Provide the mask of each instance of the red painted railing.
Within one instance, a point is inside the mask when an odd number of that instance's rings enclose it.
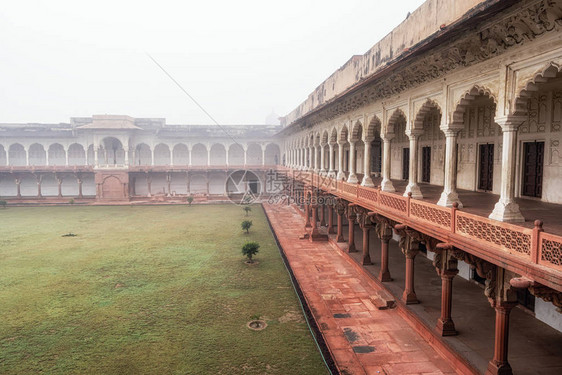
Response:
[[[446,236],[460,240],[464,239],[489,253],[500,253],[514,255],[518,259],[537,265],[547,267],[546,271],[553,270],[557,277],[548,276],[547,272],[541,271],[546,280],[557,279],[560,283],[555,282],[550,286],[560,291],[562,284],[562,236],[546,233],[537,225],[535,229],[531,229],[516,225],[497,221],[484,217],[462,211],[453,207],[449,208],[372,188],[337,180],[333,178],[320,176],[316,173],[286,169],[296,179],[374,211],[398,221],[422,224],[430,223]],[[526,267],[519,266],[519,270]]]

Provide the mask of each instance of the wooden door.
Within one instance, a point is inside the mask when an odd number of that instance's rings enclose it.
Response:
[[[522,195],[541,198],[542,194],[542,181],[543,173],[544,151],[544,142],[525,142],[523,149],[523,178]]]
[[[403,180],[408,180],[409,178],[409,163],[410,157],[409,148],[404,148],[403,151],[403,171],[402,176]]]
[[[493,187],[493,171],[494,149],[494,144],[483,144],[479,146],[479,161],[480,163],[479,168],[479,172],[478,189],[486,191],[491,191]]]
[[[422,148],[422,182],[430,183],[431,169],[431,147],[427,146]]]

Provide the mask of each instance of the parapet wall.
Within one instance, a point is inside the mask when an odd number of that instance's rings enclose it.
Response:
[[[354,56],[316,88],[303,103],[282,119],[282,124],[286,127],[317,107],[330,101],[364,79],[383,69],[390,62],[394,60],[409,49],[439,31],[442,25],[449,25],[460,19],[464,15],[479,4],[490,3],[496,3],[496,0],[428,0],[417,9],[413,13],[362,56],[358,55]]]

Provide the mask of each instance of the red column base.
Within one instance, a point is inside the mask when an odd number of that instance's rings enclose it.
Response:
[[[394,280],[392,279],[389,271],[382,272],[382,270],[379,274],[379,280],[383,282],[389,282]]]
[[[406,305],[413,304],[418,304],[420,303],[416,296],[415,292],[407,292],[405,291],[402,298]]]
[[[485,375],[513,375],[512,369],[508,362],[502,363],[496,363],[493,360],[489,362]]]
[[[437,322],[436,329],[441,336],[453,336],[458,335],[458,333],[455,328],[454,323],[452,320],[442,321],[444,320],[438,319]]]

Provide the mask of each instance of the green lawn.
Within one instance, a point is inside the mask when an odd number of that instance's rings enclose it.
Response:
[[[328,374],[304,320],[296,297],[261,208],[254,205],[249,218],[254,224],[248,236],[241,230],[240,222],[246,218],[241,207],[233,205],[208,206],[79,207],[0,208],[0,374],[284,374]],[[248,239],[261,244],[257,265],[249,266],[243,263],[241,247]],[[245,324],[256,316],[267,320],[268,328],[258,332],[247,329]],[[60,237],[67,232],[76,233],[77,237]]]

